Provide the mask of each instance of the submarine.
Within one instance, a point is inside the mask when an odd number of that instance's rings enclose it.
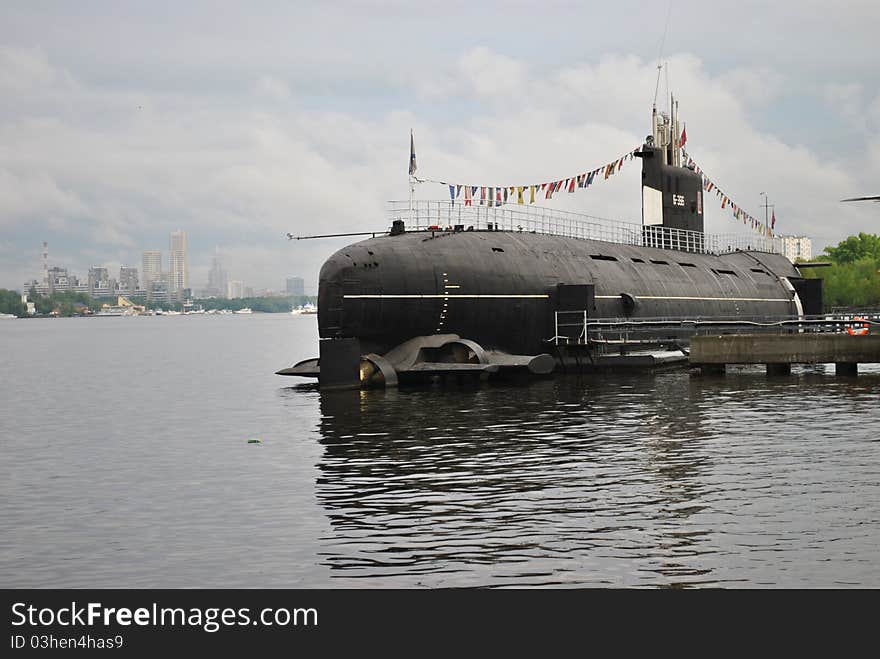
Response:
[[[646,339],[659,345],[669,339],[685,354],[687,339],[669,332],[668,321],[719,319],[800,317],[822,312],[821,279],[808,279],[763,236],[718,237],[704,233],[703,177],[684,163],[677,143],[678,119],[653,109],[652,132],[632,154],[641,160],[642,223],[634,224],[589,221],[567,212],[531,206],[466,206],[449,201],[398,205],[389,231],[345,247],[330,256],[320,269],[318,294],[319,356],[280,370],[278,374],[317,378],[322,389],[391,386],[427,378],[475,376],[487,378],[514,372],[539,377],[597,366],[609,347],[589,330],[600,319],[608,326],[642,321],[658,329]]]

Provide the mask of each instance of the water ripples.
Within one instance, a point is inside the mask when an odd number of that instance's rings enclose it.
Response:
[[[637,377],[562,378],[525,387],[320,394],[322,447],[316,492],[332,523],[322,556],[333,577],[349,584],[460,586],[621,586],[742,585],[829,586],[880,584],[873,548],[880,535],[876,526],[880,503],[877,401],[880,381],[874,372],[846,382],[812,371],[774,382],[753,369],[716,379],[693,377],[683,372]]]
[[[880,586],[880,406],[880,367],[862,367],[857,378],[836,378],[831,367],[797,368],[790,377],[769,378],[759,369],[732,370],[722,378],[694,377],[685,372],[553,379],[524,386],[329,393],[271,375],[277,368],[318,354],[314,317],[255,315],[251,317],[120,318],[4,322],[2,339],[14,348],[0,354],[0,394],[7,412],[0,421],[0,583],[14,587],[647,586]]]

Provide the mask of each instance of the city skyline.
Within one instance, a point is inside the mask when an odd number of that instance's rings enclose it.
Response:
[[[181,231],[185,234],[185,274],[189,289],[198,290],[210,288],[212,268],[217,255],[221,253],[225,272],[231,269],[224,264],[231,260],[236,273],[250,270],[249,264],[229,256],[236,250],[214,244],[209,249],[199,251],[194,259],[189,248],[190,240],[187,230],[176,229],[169,231],[165,240],[167,247],[163,249],[154,248],[163,241],[150,237],[146,242],[148,246],[141,249],[136,244],[129,249],[117,251],[115,256],[102,259],[90,259],[79,253],[74,253],[63,245],[59,246],[51,240],[35,239],[33,249],[18,252],[24,277],[16,281],[7,276],[0,284],[0,288],[11,290],[20,290],[25,282],[41,281],[46,277],[44,256],[48,255],[48,267],[62,269],[73,275],[81,272],[81,278],[86,282],[89,270],[96,267],[105,268],[111,273],[119,273],[121,268],[135,268],[138,273],[138,282],[142,285],[164,274],[170,287],[171,283],[171,256],[172,234]],[[287,278],[291,268],[287,267],[271,273],[267,268],[256,268],[262,272],[255,276],[238,276],[246,289],[268,291],[272,294],[285,290]],[[317,295],[317,273],[312,280],[304,276],[306,295]],[[226,291],[226,282],[219,290]],[[46,255],[46,244],[49,250]]]
[[[166,270],[162,250],[146,249],[141,252],[141,267],[120,263],[115,268],[111,265],[89,265],[86,277],[81,277],[75,269],[52,259],[48,241],[41,241],[40,260],[41,276],[29,277],[24,283],[8,288],[25,293],[32,288],[43,294],[56,290],[68,290],[87,293],[94,296],[124,295],[143,296],[147,299],[181,301],[186,297],[193,298],[225,297],[229,299],[267,295],[271,296],[290,294],[291,280],[298,282],[296,295],[308,295],[303,278],[296,276],[283,278],[283,284],[259,289],[241,279],[230,279],[223,265],[220,247],[216,247],[204,286],[191,286],[185,231],[178,230],[169,233],[169,251]],[[118,277],[110,276],[115,270],[119,273]]]

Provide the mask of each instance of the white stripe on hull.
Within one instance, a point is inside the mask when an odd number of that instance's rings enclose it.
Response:
[[[362,294],[360,295],[342,295],[346,299],[549,299],[549,294]],[[701,301],[758,302],[791,302],[790,298],[753,298],[731,297],[704,297],[682,296],[644,296],[636,295],[636,300],[678,300]],[[596,295],[595,299],[620,299],[620,295]]]
[[[728,297],[701,297],[679,296],[645,296],[638,295],[634,296],[637,300],[679,300],[702,301],[725,301],[784,302],[791,302],[791,299],[785,298],[750,298]],[[596,295],[595,299],[619,299],[620,295]]]
[[[342,295],[346,299],[547,299],[550,295],[544,294],[435,294],[365,294],[363,295]]]

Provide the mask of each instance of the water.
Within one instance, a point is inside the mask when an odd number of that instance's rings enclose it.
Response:
[[[791,378],[768,379],[761,369],[746,369],[716,378],[690,376],[682,371],[655,375],[560,378],[527,386],[327,393],[272,372],[318,353],[315,316],[257,315],[2,321],[0,445],[0,585],[8,587],[297,587],[577,586],[880,587],[880,367],[862,366],[858,378],[836,378],[831,367],[796,368]]]

